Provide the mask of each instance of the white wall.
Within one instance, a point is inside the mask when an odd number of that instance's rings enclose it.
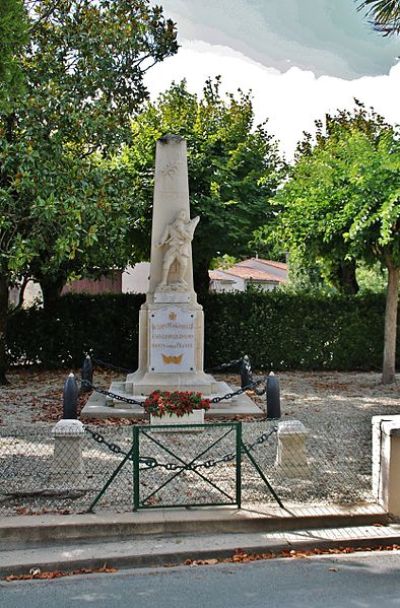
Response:
[[[128,266],[122,274],[122,293],[147,293],[149,284],[150,262],[140,262],[133,266]]]
[[[279,287],[278,283],[270,282],[264,282],[250,281],[237,277],[232,276],[232,281],[215,280],[215,279],[210,282],[210,291],[218,293],[237,292],[237,291],[242,292],[246,291],[248,286],[250,285],[265,292],[274,290]]]
[[[229,280],[225,281],[221,280],[214,280],[216,279],[210,281],[210,291],[218,293],[234,292],[239,291],[245,291],[246,287],[245,286],[245,282],[243,279],[232,276]]]

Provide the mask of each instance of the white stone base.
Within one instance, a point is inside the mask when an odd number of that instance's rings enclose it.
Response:
[[[118,401],[107,401],[105,396],[94,392],[90,397],[82,410],[81,415],[81,419],[100,418],[124,418],[147,419],[147,415],[142,407],[138,405],[131,405]],[[256,417],[262,418],[266,415],[248,395],[244,393],[230,400],[224,400],[216,404],[212,404],[210,409],[205,412],[205,417],[207,420],[212,419],[225,418]],[[221,394],[235,391],[238,387],[230,387],[227,384],[228,390]],[[134,396],[136,400],[145,399],[143,396]],[[134,397],[131,395],[125,395],[128,397]]]
[[[52,429],[52,434],[54,438],[54,452],[49,482],[60,487],[81,487],[85,480],[85,469],[82,454],[82,439],[85,433],[84,426],[79,420],[60,419]]]
[[[198,410],[194,410],[190,413],[186,414],[182,416],[178,416],[175,414],[158,417],[150,415],[150,425],[155,426],[170,427],[171,425],[175,426],[180,427],[184,425],[200,425],[204,424],[204,416],[205,412],[203,408]],[[166,430],[179,432],[182,430],[178,428],[167,428]],[[202,428],[197,428],[193,427],[193,429],[188,429],[190,432],[195,431],[202,431]]]
[[[175,390],[182,391],[199,392],[208,397],[212,394],[218,392],[218,385],[222,383],[217,383],[212,376],[201,371],[191,373],[167,374],[148,372],[143,374],[136,372],[127,376],[126,382],[119,383],[121,390],[131,395],[148,395],[156,388],[162,390],[174,391]]]
[[[276,461],[275,465],[282,470],[282,475],[291,478],[305,478],[309,477],[309,469],[307,456],[306,441],[308,435],[308,431],[304,425],[298,420],[279,422],[278,427],[278,443]]]

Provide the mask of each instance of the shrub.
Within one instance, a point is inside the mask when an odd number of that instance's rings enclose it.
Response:
[[[254,369],[269,370],[301,369],[306,370],[379,370],[382,360],[385,299],[383,295],[373,294],[366,296],[333,296],[310,294],[291,294],[277,291],[265,293],[210,294],[200,300],[205,312],[205,367],[210,368],[248,353]],[[9,323],[7,340],[11,363],[40,363],[47,368],[56,367],[79,367],[86,352],[92,352],[94,357],[134,370],[137,366],[138,352],[138,314],[145,297],[131,294],[90,296],[72,294],[62,297],[52,314],[34,308],[17,313]]]

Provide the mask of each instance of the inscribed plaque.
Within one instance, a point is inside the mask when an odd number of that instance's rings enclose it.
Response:
[[[195,313],[184,310],[176,306],[170,306],[149,312],[150,342],[150,371],[161,373],[175,373],[190,372],[194,371],[195,349]]]

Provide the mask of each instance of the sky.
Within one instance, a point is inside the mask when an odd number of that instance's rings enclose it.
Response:
[[[289,160],[303,131],[313,131],[315,120],[339,108],[352,108],[355,97],[374,108],[392,123],[400,123],[400,60],[400,38],[385,38],[375,32],[363,14],[358,12],[354,0],[156,0],[163,6],[165,15],[177,23],[180,48],[177,54],[152,68],[147,75],[147,85],[153,99],[172,82],[186,78],[190,90],[200,93],[207,78],[222,75],[223,89],[233,92],[239,88],[252,91],[256,122],[269,121],[269,129],[279,140],[282,151]]]

